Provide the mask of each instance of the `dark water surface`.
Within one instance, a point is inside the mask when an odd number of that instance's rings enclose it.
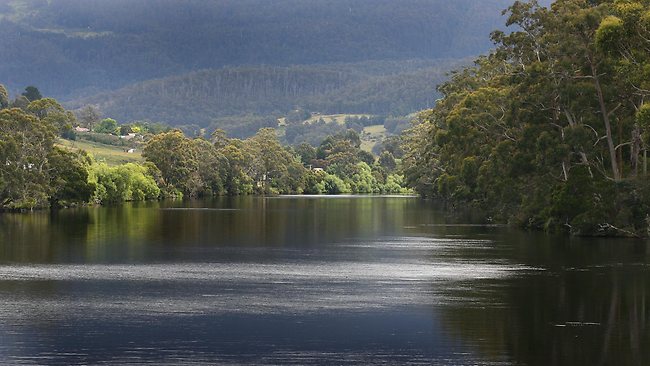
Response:
[[[646,241],[602,239],[578,239],[483,225],[468,215],[446,213],[433,203],[407,197],[280,197],[223,199],[208,201],[151,203],[108,208],[89,208],[36,213],[0,215],[0,364],[55,365],[124,364],[182,365],[189,364],[301,364],[568,365],[650,365],[650,257]]]

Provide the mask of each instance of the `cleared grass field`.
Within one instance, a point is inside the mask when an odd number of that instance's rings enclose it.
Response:
[[[95,160],[99,162],[104,162],[109,165],[117,165],[132,162],[140,162],[144,161],[140,150],[136,149],[134,153],[129,153],[126,151],[130,148],[126,146],[117,146],[109,145],[83,140],[71,141],[61,139],[57,141],[57,146],[65,148],[73,151],[84,150],[94,156]]]
[[[374,125],[372,126],[368,126],[364,128],[362,134],[360,135],[361,141],[361,149],[365,151],[372,152],[373,147],[377,144],[381,142],[386,136],[387,132],[383,125]]]
[[[387,136],[387,132],[383,125],[373,125],[365,127],[360,135],[361,141],[361,149],[371,153],[374,146],[382,141]],[[336,123],[344,126],[346,117],[354,117],[358,118],[365,117],[373,117],[369,114],[334,114],[332,115],[314,115],[303,123],[308,124],[317,122],[321,118],[327,123]],[[286,125],[286,121],[280,121],[282,125]]]

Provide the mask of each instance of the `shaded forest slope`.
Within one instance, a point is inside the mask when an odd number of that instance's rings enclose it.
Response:
[[[28,85],[37,85],[46,95],[67,99],[119,88],[137,82],[205,69],[218,69],[226,66],[320,64],[339,62],[359,62],[369,60],[388,60],[460,58],[481,53],[491,47],[487,34],[501,23],[501,10],[508,6],[512,0],[340,0],[318,1],[288,0],[223,0],[217,1],[195,0],[176,1],[168,0],[15,0],[0,2],[0,78],[13,94]]]
[[[340,113],[405,114],[431,106],[437,97],[436,85],[445,79],[447,71],[458,65],[457,61],[442,60],[437,61],[381,62],[368,62],[353,64],[316,65],[283,67],[275,66],[241,67],[198,71],[171,77],[137,83],[113,92],[101,93],[95,96],[79,99],[67,105],[72,108],[78,108],[86,104],[96,104],[103,114],[124,121],[149,119],[174,125],[185,124],[208,125],[214,118],[249,114],[282,116],[293,109],[298,108],[330,114]]]

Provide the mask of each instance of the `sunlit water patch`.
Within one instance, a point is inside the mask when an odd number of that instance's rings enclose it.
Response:
[[[27,283],[65,287],[65,295],[46,296],[35,304],[29,296],[4,290],[4,300],[0,305],[0,317],[14,317],[33,312],[95,311],[102,314],[126,312],[133,314],[165,314],[272,313],[298,313],[339,310],[354,311],[445,303],[458,300],[442,294],[454,288],[463,288],[478,280],[498,279],[530,268],[519,265],[470,260],[449,262],[442,261],[445,251],[457,245],[489,246],[489,241],[446,240],[390,238],[384,241],[353,243],[341,246],[349,250],[368,249],[404,251],[436,250],[441,257],[429,260],[397,256],[390,261],[385,256],[376,261],[350,260],[325,261],[310,259],[289,263],[257,263],[253,262],[144,264],[120,265],[0,265],[0,283]],[[329,250],[345,250],[338,247]],[[367,257],[377,258],[376,254]]]

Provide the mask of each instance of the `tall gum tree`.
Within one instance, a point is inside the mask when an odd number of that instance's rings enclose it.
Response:
[[[596,230],[630,224],[634,232],[644,224],[632,217],[646,217],[642,212],[643,180],[637,178],[641,170],[647,174],[645,154],[650,134],[647,111],[650,77],[650,34],[650,0],[557,0],[548,9],[538,5],[536,1],[516,1],[506,12],[512,31],[492,33],[496,46],[492,53],[477,60],[474,66],[455,72],[449,81],[439,87],[442,97],[433,109],[421,113],[417,123],[406,135],[404,166],[407,183],[424,195],[460,201],[473,201],[515,220],[539,227],[559,222],[578,231],[595,223]]]

